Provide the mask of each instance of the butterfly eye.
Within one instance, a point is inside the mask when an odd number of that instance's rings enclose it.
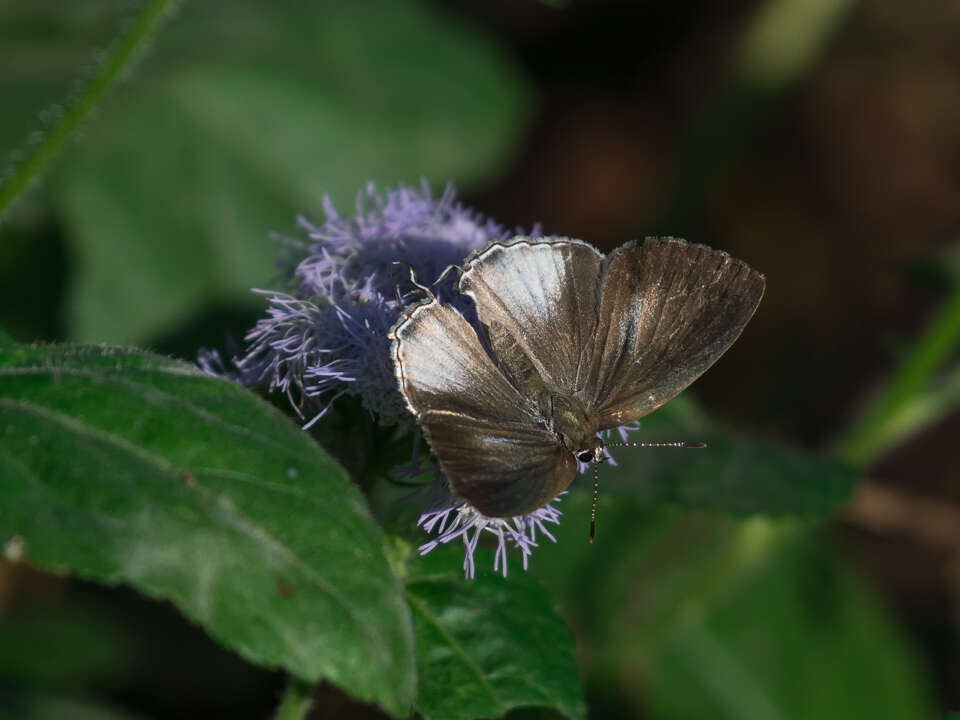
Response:
[[[590,462],[593,458],[594,454],[592,450],[586,450],[581,452],[576,455],[578,459],[582,462]]]

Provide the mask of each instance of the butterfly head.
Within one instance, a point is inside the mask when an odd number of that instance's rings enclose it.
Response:
[[[600,437],[594,436],[592,444],[592,448],[581,450],[574,453],[578,461],[586,463],[593,462],[598,464],[603,462],[604,454],[604,444]]]

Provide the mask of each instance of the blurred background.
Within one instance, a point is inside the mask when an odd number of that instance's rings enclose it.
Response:
[[[726,250],[767,274],[768,294],[738,344],[694,387],[707,418],[745,435],[844,458],[865,478],[846,506],[815,527],[790,518],[742,517],[646,506],[628,497],[604,498],[606,552],[589,556],[565,552],[582,540],[586,507],[574,497],[560,548],[541,548],[533,563],[574,630],[593,718],[935,718],[960,707],[960,356],[960,3],[944,0],[699,0],[657,1],[403,0],[318,1],[184,0],[155,33],[137,66],[105,98],[36,184],[9,208],[0,224],[0,324],[19,342],[66,340],[136,344],[192,360],[201,345],[222,347],[226,331],[240,338],[264,307],[248,290],[275,282],[273,233],[295,235],[297,214],[319,218],[325,191],[347,213],[362,185],[453,181],[467,204],[505,224],[582,238],[607,251],[632,238],[667,233]],[[4,692],[30,698],[30,718],[264,718],[276,703],[283,680],[220,649],[169,605],[0,562],[0,716]],[[43,140],[145,4],[128,0],[0,2],[0,177]],[[857,435],[856,420],[884,401],[898,409],[870,442]],[[326,687],[323,717],[380,717]],[[895,377],[893,399],[875,394]]]

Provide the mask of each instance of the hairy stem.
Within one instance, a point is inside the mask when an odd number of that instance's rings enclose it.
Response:
[[[31,145],[23,160],[13,167],[5,178],[0,179],[0,217],[5,212],[12,202],[30,183],[35,178],[41,174],[107,91],[134,63],[146,41],[181,0],[146,0],[126,30],[113,42],[100,63],[57,123],[48,129],[38,143]]]

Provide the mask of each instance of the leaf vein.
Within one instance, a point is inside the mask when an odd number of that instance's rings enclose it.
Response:
[[[140,382],[108,372],[102,373],[83,370],[75,368],[61,368],[39,367],[37,368],[0,368],[0,376],[29,375],[65,375],[102,382],[107,381],[138,390],[147,398],[164,400],[187,410],[198,417],[235,434],[244,436],[269,447],[289,452],[293,449],[267,436],[240,425],[228,421],[178,395],[174,395],[147,383]],[[163,368],[150,368],[151,371],[160,372]]]
[[[268,544],[273,550],[304,570],[305,574],[315,582],[318,589],[342,607],[367,637],[372,649],[382,653],[386,646],[378,629],[359,616],[355,607],[334,588],[332,584],[282,542],[250,519],[236,507],[232,506],[229,511],[235,515],[234,527],[255,541]],[[79,436],[93,438],[103,443],[111,445],[148,464],[152,464],[162,471],[176,475],[176,467],[165,459],[136,446],[124,439],[78,421],[69,415],[24,401],[0,397],[0,406],[33,414],[42,419],[61,426]],[[220,512],[227,512],[221,505]]]
[[[407,590],[407,597],[412,607],[416,608],[421,615],[436,629],[447,642],[453,651],[461,658],[464,663],[477,677],[481,685],[487,692],[497,707],[497,711],[502,715],[505,711],[504,704],[487,678],[483,671],[469,655],[460,643],[446,630],[421,599],[416,596],[408,585]]]

